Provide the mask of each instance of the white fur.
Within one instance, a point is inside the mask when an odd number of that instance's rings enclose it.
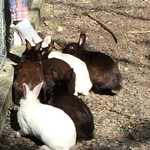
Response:
[[[25,90],[23,91],[26,91],[25,98],[22,98],[20,102],[20,107],[17,114],[19,124],[22,132],[26,134],[34,135],[35,136],[45,143],[46,147],[56,150],[61,150],[65,149],[68,150],[75,145],[76,139],[76,131],[75,126],[73,122],[69,116],[63,111],[62,110],[49,105],[43,104],[36,98],[38,97],[41,87],[42,87],[42,83],[38,84],[33,90],[34,91],[30,91],[28,86],[24,83]]]
[[[48,47],[48,46],[51,42],[51,36],[46,36],[42,43],[42,48]]]
[[[69,64],[71,67],[72,69],[73,67],[75,74],[76,72],[75,88],[75,95],[79,95],[77,94],[80,93],[84,95],[88,95],[90,90],[92,86],[92,82],[91,82],[88,70],[86,65],[83,61],[78,58],[74,56],[69,54],[65,54],[60,52],[56,52],[55,51],[51,52],[48,56],[49,60],[51,58],[57,58],[62,60]]]

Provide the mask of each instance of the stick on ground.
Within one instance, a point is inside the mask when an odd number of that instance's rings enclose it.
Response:
[[[97,19],[93,17],[88,13],[87,12],[83,14],[87,16],[98,23],[102,28],[110,33],[117,44],[117,39],[111,30],[109,29],[102,23]]]

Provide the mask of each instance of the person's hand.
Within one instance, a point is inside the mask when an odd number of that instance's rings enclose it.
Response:
[[[17,32],[22,39],[24,42],[25,40],[25,39],[29,41],[31,45],[31,46],[35,46],[35,44],[36,44],[42,41],[42,40],[32,26],[29,20],[30,19],[25,19],[19,22],[15,25],[13,25],[13,30],[14,28],[15,32]]]

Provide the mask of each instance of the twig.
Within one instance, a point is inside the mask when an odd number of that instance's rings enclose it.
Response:
[[[117,44],[117,39],[111,30],[109,29],[102,23],[97,19],[91,16],[89,13],[85,12],[84,15],[86,15],[90,18],[98,23],[102,28],[110,33]]]
[[[127,33],[137,34],[150,33],[150,30],[145,31],[147,30],[143,31],[140,31],[136,30],[134,31],[128,31]]]
[[[116,114],[125,116],[125,117],[130,119],[132,117],[136,117],[134,116],[128,115],[124,113],[116,111],[117,110],[107,109],[108,111],[116,113]]]

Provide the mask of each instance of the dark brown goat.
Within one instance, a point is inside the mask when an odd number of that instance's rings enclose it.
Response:
[[[49,59],[48,56],[49,54],[52,50],[53,46],[53,42],[50,42],[52,43],[48,46],[50,47],[43,48],[40,53],[41,53],[41,55],[43,66],[43,70],[47,88],[46,98],[45,101],[47,101],[49,99],[52,89],[54,85],[54,81],[52,79],[51,73],[51,69],[54,68],[58,73],[61,79],[63,78],[66,73],[67,72],[71,69],[70,65],[65,62],[65,61],[55,58],[53,58]],[[75,76],[76,78],[74,71],[71,79],[72,80],[68,83],[69,93],[70,93],[74,94],[75,90]]]
[[[31,45],[27,40],[26,43],[26,48],[24,52],[22,54],[21,60],[17,66],[15,70],[14,77],[14,81],[12,86],[13,98],[13,102],[17,105],[19,105],[20,100],[23,96],[23,88],[22,84],[25,83],[29,86],[30,90],[34,90],[32,89],[38,84],[42,82],[44,82],[44,77],[42,65],[40,53],[41,46],[42,42],[41,42],[37,44],[33,47],[31,47]],[[40,94],[39,98],[41,101],[41,103],[44,99],[44,84]]]
[[[119,90],[121,87],[120,82],[121,84],[122,79],[122,75],[121,75],[118,67],[114,60],[109,56],[103,53],[99,52],[95,52],[89,51],[84,48],[84,44],[86,40],[86,34],[81,32],[80,36],[79,41],[78,43],[71,43],[65,46],[65,48],[61,52],[71,54],[79,58],[85,62],[87,66],[90,76],[90,78],[93,84],[92,90],[96,93],[103,94],[108,94],[113,95],[112,90]]]
[[[69,93],[68,90],[68,84],[70,81],[72,77],[73,71],[72,69],[67,72],[63,77],[63,79],[60,78],[58,73],[53,68],[52,71],[52,78],[55,83],[49,103],[49,104],[53,106],[61,109],[69,115],[74,122],[76,127],[77,135],[77,140],[88,140],[92,138],[93,136],[94,124],[93,120],[93,116],[89,108],[81,99],[74,95]]]

